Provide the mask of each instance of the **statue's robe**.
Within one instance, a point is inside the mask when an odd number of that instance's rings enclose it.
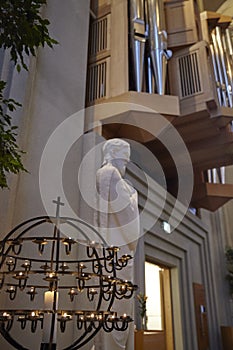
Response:
[[[134,255],[136,248],[137,241],[139,237],[139,219],[137,191],[127,181],[123,179],[118,169],[109,162],[97,171],[96,183],[98,196],[97,197],[97,206],[99,210],[96,216],[96,223],[100,229],[100,232],[108,246],[116,246],[120,247],[119,256],[126,254]],[[134,327],[132,322],[127,330],[123,332],[115,331],[108,333],[101,332],[100,336],[97,336],[95,350],[122,350],[120,349],[130,350],[134,350]],[[117,311],[118,315],[133,315],[133,298],[127,299],[115,300],[111,311]],[[133,281],[133,258],[128,263],[127,267],[117,272],[117,277],[126,280]]]

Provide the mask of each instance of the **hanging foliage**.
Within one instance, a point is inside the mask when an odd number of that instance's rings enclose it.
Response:
[[[227,247],[225,252],[226,260],[226,266],[228,271],[227,275],[227,279],[229,283],[229,290],[231,295],[233,296],[233,248],[231,247]]]
[[[50,21],[41,17],[41,6],[46,4],[46,0],[5,0],[0,2],[0,47],[11,50],[10,51],[11,58],[16,66],[19,72],[21,68],[21,64],[26,70],[27,68],[24,59],[24,55],[31,55],[35,56],[37,48],[46,44],[51,47],[58,42],[49,36],[48,27]]]

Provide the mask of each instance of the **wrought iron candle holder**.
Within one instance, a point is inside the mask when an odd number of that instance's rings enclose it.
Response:
[[[126,254],[120,256],[120,249],[114,246],[108,247],[97,231],[92,226],[81,220],[60,216],[59,211],[61,203],[59,198],[55,202],[57,206],[56,217],[43,216],[32,218],[15,227],[0,243],[0,286],[1,294],[6,293],[9,297],[9,304],[15,306],[0,310],[0,333],[14,348],[27,350],[27,347],[19,342],[14,335],[16,327],[21,331],[26,331],[26,326],[30,325],[31,333],[42,332],[41,349],[56,349],[57,335],[57,330],[64,333],[71,322],[75,322],[78,336],[65,350],[79,349],[88,342],[102,329],[106,332],[116,331],[125,331],[132,320],[131,316],[126,314],[120,315],[112,311],[114,300],[128,299],[132,297],[134,291],[137,287],[131,282],[117,277],[117,272],[125,268],[132,257]],[[66,236],[61,228],[64,224],[77,232],[82,241]],[[81,293],[86,295],[86,299],[90,304],[95,305],[94,309],[81,309],[78,300]],[[22,292],[28,296],[27,306],[22,309],[17,307],[17,301]],[[74,305],[66,309],[59,309],[59,300],[61,293],[63,298],[67,298],[67,305]],[[98,236],[98,243],[89,240],[86,231],[91,232]],[[82,245],[82,259],[77,259],[77,248]],[[37,299],[43,295],[42,302],[42,307],[38,306]]]

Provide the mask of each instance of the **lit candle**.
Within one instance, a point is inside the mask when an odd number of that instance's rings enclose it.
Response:
[[[25,268],[25,269],[29,269],[27,268],[30,267],[30,261],[29,260],[25,260],[23,264],[21,266]]]
[[[13,258],[9,258],[6,263],[8,265],[13,265],[14,263]]]
[[[50,344],[51,329],[52,330],[53,330],[52,344],[56,344],[57,336],[57,317],[55,313],[55,318],[53,326],[52,324],[53,314],[49,313],[45,313],[44,315],[43,326],[43,332],[42,343],[46,344]],[[54,309],[54,299],[56,298],[55,308],[57,311],[58,303],[58,293],[56,292],[50,291],[46,291],[44,294],[44,309],[49,311],[53,311]]]

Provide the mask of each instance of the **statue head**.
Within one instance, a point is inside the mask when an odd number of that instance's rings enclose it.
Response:
[[[130,147],[129,143],[123,140],[118,138],[114,138],[109,140],[105,142],[102,150],[104,159],[103,165],[110,163],[117,168],[120,172],[122,176],[124,175],[127,163],[130,161]]]

